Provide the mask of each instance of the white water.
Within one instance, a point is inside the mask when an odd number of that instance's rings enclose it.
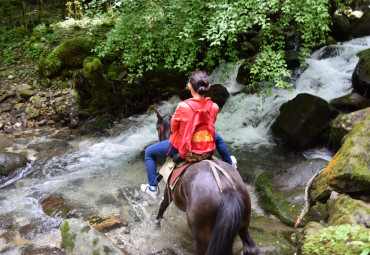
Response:
[[[133,254],[147,254],[169,247],[179,254],[193,254],[191,239],[183,214],[171,205],[166,214],[162,229],[155,228],[153,222],[159,203],[140,195],[139,184],[147,182],[145,168],[141,153],[146,146],[158,140],[155,126],[156,118],[155,114],[145,114],[125,119],[120,134],[108,138],[94,139],[71,142],[73,149],[63,156],[57,156],[45,162],[35,162],[23,170],[18,177],[0,185],[0,219],[0,226],[6,221],[11,222],[16,238],[20,238],[16,228],[32,223],[38,225],[42,230],[28,242],[40,245],[60,246],[59,232],[55,227],[62,221],[47,216],[42,212],[40,201],[50,195],[61,196],[76,209],[76,213],[85,216],[97,214],[115,215],[129,219],[131,226],[130,234],[117,233],[112,238],[123,240],[125,248]],[[262,102],[262,98],[250,94],[241,100],[241,95],[231,96],[218,116],[216,128],[241,163],[240,167],[256,168],[260,171],[269,164],[269,159],[274,157],[274,144],[269,128],[278,114],[281,104],[293,98],[300,93],[308,93],[322,97],[327,101],[348,94],[351,90],[351,75],[359,58],[355,54],[370,47],[370,36],[337,45],[336,56],[320,60],[324,49],[315,52],[311,58],[307,59],[308,67],[295,81],[295,91],[291,92],[276,89],[272,92],[273,96]],[[232,93],[240,90],[241,86],[235,82],[236,70],[225,82],[220,80],[223,75],[217,68],[211,76],[211,83],[221,83]],[[158,108],[160,113],[173,113],[179,101],[175,98],[163,103]],[[11,247],[7,254],[19,254],[21,245],[9,244],[5,239],[0,237],[0,248]],[[324,150],[305,152],[305,158],[331,158]],[[255,197],[252,191],[254,214],[262,214]],[[8,230],[0,230],[0,236]]]

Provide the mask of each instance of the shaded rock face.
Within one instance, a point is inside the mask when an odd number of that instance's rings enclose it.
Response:
[[[220,109],[223,107],[227,100],[229,96],[229,93],[225,87],[220,84],[213,84],[210,89],[207,93],[206,96],[211,98],[212,101],[216,103],[219,107]],[[180,92],[179,96],[181,100],[185,100],[192,97],[192,96],[189,90],[187,89],[185,89]]]
[[[366,49],[368,50],[363,51],[358,54],[360,58],[359,62],[356,66],[352,76],[352,80],[354,91],[368,98],[370,98],[370,49]]]
[[[333,36],[337,41],[341,41],[348,40],[351,34],[350,23],[350,21],[348,17],[344,15],[340,15],[334,14],[333,17],[333,24],[331,30]]]
[[[369,107],[370,107],[370,99],[367,98],[357,93],[351,93],[351,94],[338,98],[334,99],[330,101],[329,105],[343,112],[351,112],[363,109]]]
[[[369,201],[370,187],[370,153],[370,118],[356,125],[348,135],[343,145],[330,162],[323,172],[319,174],[317,178],[313,181],[310,192],[310,197],[313,203],[318,201],[325,202],[329,197],[332,190],[344,193],[365,197],[365,200]]]
[[[65,251],[66,255],[85,254],[103,254],[122,255],[126,254],[116,245],[112,242],[105,236],[98,231],[93,228],[90,224],[85,221],[78,219],[72,218],[74,219],[67,219],[60,225],[60,229],[62,238],[62,245]]]
[[[370,205],[360,200],[355,200],[344,194],[342,194],[337,197],[333,199],[329,199],[327,205],[329,217],[328,219],[328,223],[330,226],[335,225],[349,224],[352,226],[358,225],[366,228],[370,228]]]
[[[272,173],[265,173],[259,176],[256,183],[257,190],[260,196],[260,201],[263,208],[270,213],[278,217],[281,221],[289,226],[294,226],[298,216],[303,208],[304,200],[304,192],[306,184],[311,178],[314,175],[321,169],[327,165],[327,161],[319,159],[314,160],[310,160],[298,164],[290,168],[280,171],[272,177]],[[305,224],[305,219],[301,224],[301,226]]]
[[[299,149],[306,149],[319,143],[321,134],[328,128],[328,126],[331,116],[328,103],[324,100],[318,97],[304,93],[303,94],[299,94],[293,99],[283,104],[280,108],[280,113],[272,127],[273,133],[293,147]]]
[[[355,37],[361,37],[365,36],[370,35],[370,9],[367,9],[367,10],[361,18],[354,24],[352,33],[354,36]]]
[[[0,175],[6,176],[11,172],[18,168],[23,167],[27,164],[28,161],[26,156],[21,154],[8,152],[0,152]]]
[[[336,149],[339,149],[342,144],[342,140],[356,125],[365,120],[369,115],[370,117],[370,107],[365,109],[346,114],[339,116],[335,119],[334,120],[331,125],[330,137],[332,146]]]

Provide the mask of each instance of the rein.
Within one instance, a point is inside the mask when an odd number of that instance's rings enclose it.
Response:
[[[234,190],[236,190],[235,184],[234,183],[229,174],[222,168],[218,165],[212,161],[208,160],[203,160],[209,163],[210,165],[215,178],[219,189],[221,194],[223,191],[223,190],[220,178],[217,169],[216,171],[216,167],[225,177],[232,185]]]

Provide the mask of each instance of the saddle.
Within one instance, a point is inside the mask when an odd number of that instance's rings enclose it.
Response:
[[[171,192],[175,187],[178,181],[181,176],[189,166],[198,162],[188,162],[181,158],[180,154],[176,154],[173,158],[169,158],[162,167],[159,172],[163,177],[166,184],[169,188],[169,197],[171,201]],[[234,189],[236,189],[233,181],[228,173],[224,169],[219,166],[213,161],[205,159],[210,165],[221,194],[223,191],[219,175],[216,169],[218,169],[226,178],[232,185]],[[213,160],[218,158],[212,157]]]

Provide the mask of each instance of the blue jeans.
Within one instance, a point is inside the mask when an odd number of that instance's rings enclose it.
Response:
[[[160,142],[159,142],[148,147],[145,152],[145,163],[148,176],[148,181],[149,185],[154,186],[158,185],[157,174],[156,157],[164,157],[169,156],[171,157],[178,153],[178,150],[174,147],[171,148],[171,144],[169,140],[165,140]],[[216,148],[220,155],[223,161],[227,162],[231,165],[232,163],[229,152],[225,143],[221,137],[216,132],[215,136],[216,142]]]

